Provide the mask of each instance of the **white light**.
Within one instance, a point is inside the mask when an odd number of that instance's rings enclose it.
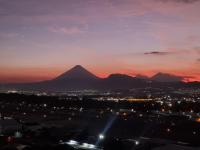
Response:
[[[167,105],[170,107],[172,107],[172,104],[170,103]]]
[[[77,141],[71,140],[70,141],[66,143],[69,145],[77,145],[79,143]]]
[[[82,147],[90,149],[94,149],[95,147],[95,145],[86,143],[84,143],[83,142]]]
[[[138,145],[140,144],[139,141],[135,141],[135,144]]]
[[[21,132],[17,131],[16,133],[15,131],[15,138],[21,138],[22,136]]]
[[[88,147],[89,144],[87,143],[83,143],[83,147]]]
[[[104,139],[104,135],[102,134],[100,134],[99,137],[100,140],[103,140]]]
[[[91,144],[90,145],[89,143],[88,148],[94,149],[95,147],[95,145]]]

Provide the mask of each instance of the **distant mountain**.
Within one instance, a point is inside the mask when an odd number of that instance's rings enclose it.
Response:
[[[81,90],[89,89],[96,90],[110,90],[131,89],[135,88],[156,87],[156,88],[163,87],[170,87],[168,86],[177,87],[181,87],[185,86],[190,87],[200,87],[200,83],[199,82],[195,83],[187,83],[181,82],[183,78],[178,76],[173,75],[164,73],[159,73],[150,78],[149,78],[139,75],[135,77],[130,76],[123,74],[112,74],[110,75],[106,78],[100,78],[91,73],[81,66],[77,65],[68,71],[51,80],[44,81],[40,82],[30,83],[16,84],[12,84],[0,85],[0,89],[9,90],[11,89],[22,90],[47,91],[60,92],[60,91]]]
[[[11,89],[30,90],[36,90],[55,91],[62,91],[77,90],[92,89],[96,89],[96,86],[101,79],[102,78],[99,78],[90,72],[86,70],[86,69],[79,65],[77,65],[64,73],[55,78],[54,79],[40,82],[31,83],[13,84],[2,85],[3,88],[0,89]]]
[[[52,80],[62,80],[75,79],[79,79],[77,80],[82,79],[86,79],[88,80],[93,79],[91,80],[96,79],[98,79],[98,77],[93,74],[92,73],[88,71],[80,65],[77,65],[68,71],[62,74],[54,79]]]
[[[106,89],[111,89],[109,90],[116,89],[114,90],[119,89],[129,89],[133,88],[140,87],[144,86],[146,83],[146,82],[147,81],[143,80],[133,77],[123,74],[112,74],[106,78],[105,79],[101,81],[101,88]]]
[[[108,76],[108,79],[115,80],[131,80],[134,78],[130,76],[125,74],[112,74]]]
[[[159,82],[182,82],[184,78],[183,77],[170,74],[164,73],[158,73],[156,74],[150,78],[151,80]]]
[[[43,88],[45,89],[49,89],[54,91],[59,90],[59,91],[68,90],[77,90],[92,89],[96,88],[96,86],[101,79],[96,76],[81,66],[79,65],[77,65],[64,73],[55,78],[51,80],[40,83]]]

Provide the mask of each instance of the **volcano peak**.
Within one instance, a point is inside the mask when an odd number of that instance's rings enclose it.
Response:
[[[93,74],[80,65],[77,65],[75,66],[69,70],[57,77],[56,80],[60,80],[71,79],[97,79],[98,77]]]

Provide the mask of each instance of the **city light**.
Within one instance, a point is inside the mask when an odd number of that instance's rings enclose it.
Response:
[[[77,145],[79,143],[77,141],[71,140],[70,141],[66,143],[69,145]]]
[[[104,139],[104,135],[102,134],[100,134],[99,137],[100,140],[103,140]]]
[[[140,142],[136,140],[135,143],[135,145],[139,145],[140,143]]]
[[[86,143],[83,143],[80,147],[88,149],[94,149],[95,147],[95,145]]]

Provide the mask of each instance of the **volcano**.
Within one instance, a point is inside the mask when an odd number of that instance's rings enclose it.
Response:
[[[158,73],[151,77],[152,80],[159,82],[180,82],[185,78],[178,76],[174,75],[165,73],[160,73],[162,72]]]
[[[53,91],[78,90],[92,89],[96,88],[96,86],[101,79],[102,78],[99,78],[90,72],[80,65],[76,65],[76,66],[67,71],[55,78],[51,80],[40,83],[41,87],[42,87],[45,89],[53,90]]]
[[[76,65],[76,66],[67,71],[62,74],[51,80],[44,81],[40,82],[29,83],[15,84],[0,85],[0,89],[6,90],[15,89],[19,90],[48,91],[59,92],[63,91],[80,90],[113,90],[128,89],[139,88],[152,87],[157,88],[164,87],[168,87],[172,86],[173,87],[194,86],[192,83],[186,83],[182,82],[182,77],[164,73],[159,73],[155,75],[151,78],[138,78],[138,76],[134,77],[123,74],[112,74],[106,78],[100,78],[95,75],[80,65]],[[200,87],[200,83],[195,84],[195,85],[196,86]]]
[[[82,79],[88,80],[92,80],[97,79],[99,78],[84,68],[80,65],[76,65],[76,66],[72,68],[66,72],[62,74],[54,79],[52,80],[66,80],[71,79],[84,80]]]

